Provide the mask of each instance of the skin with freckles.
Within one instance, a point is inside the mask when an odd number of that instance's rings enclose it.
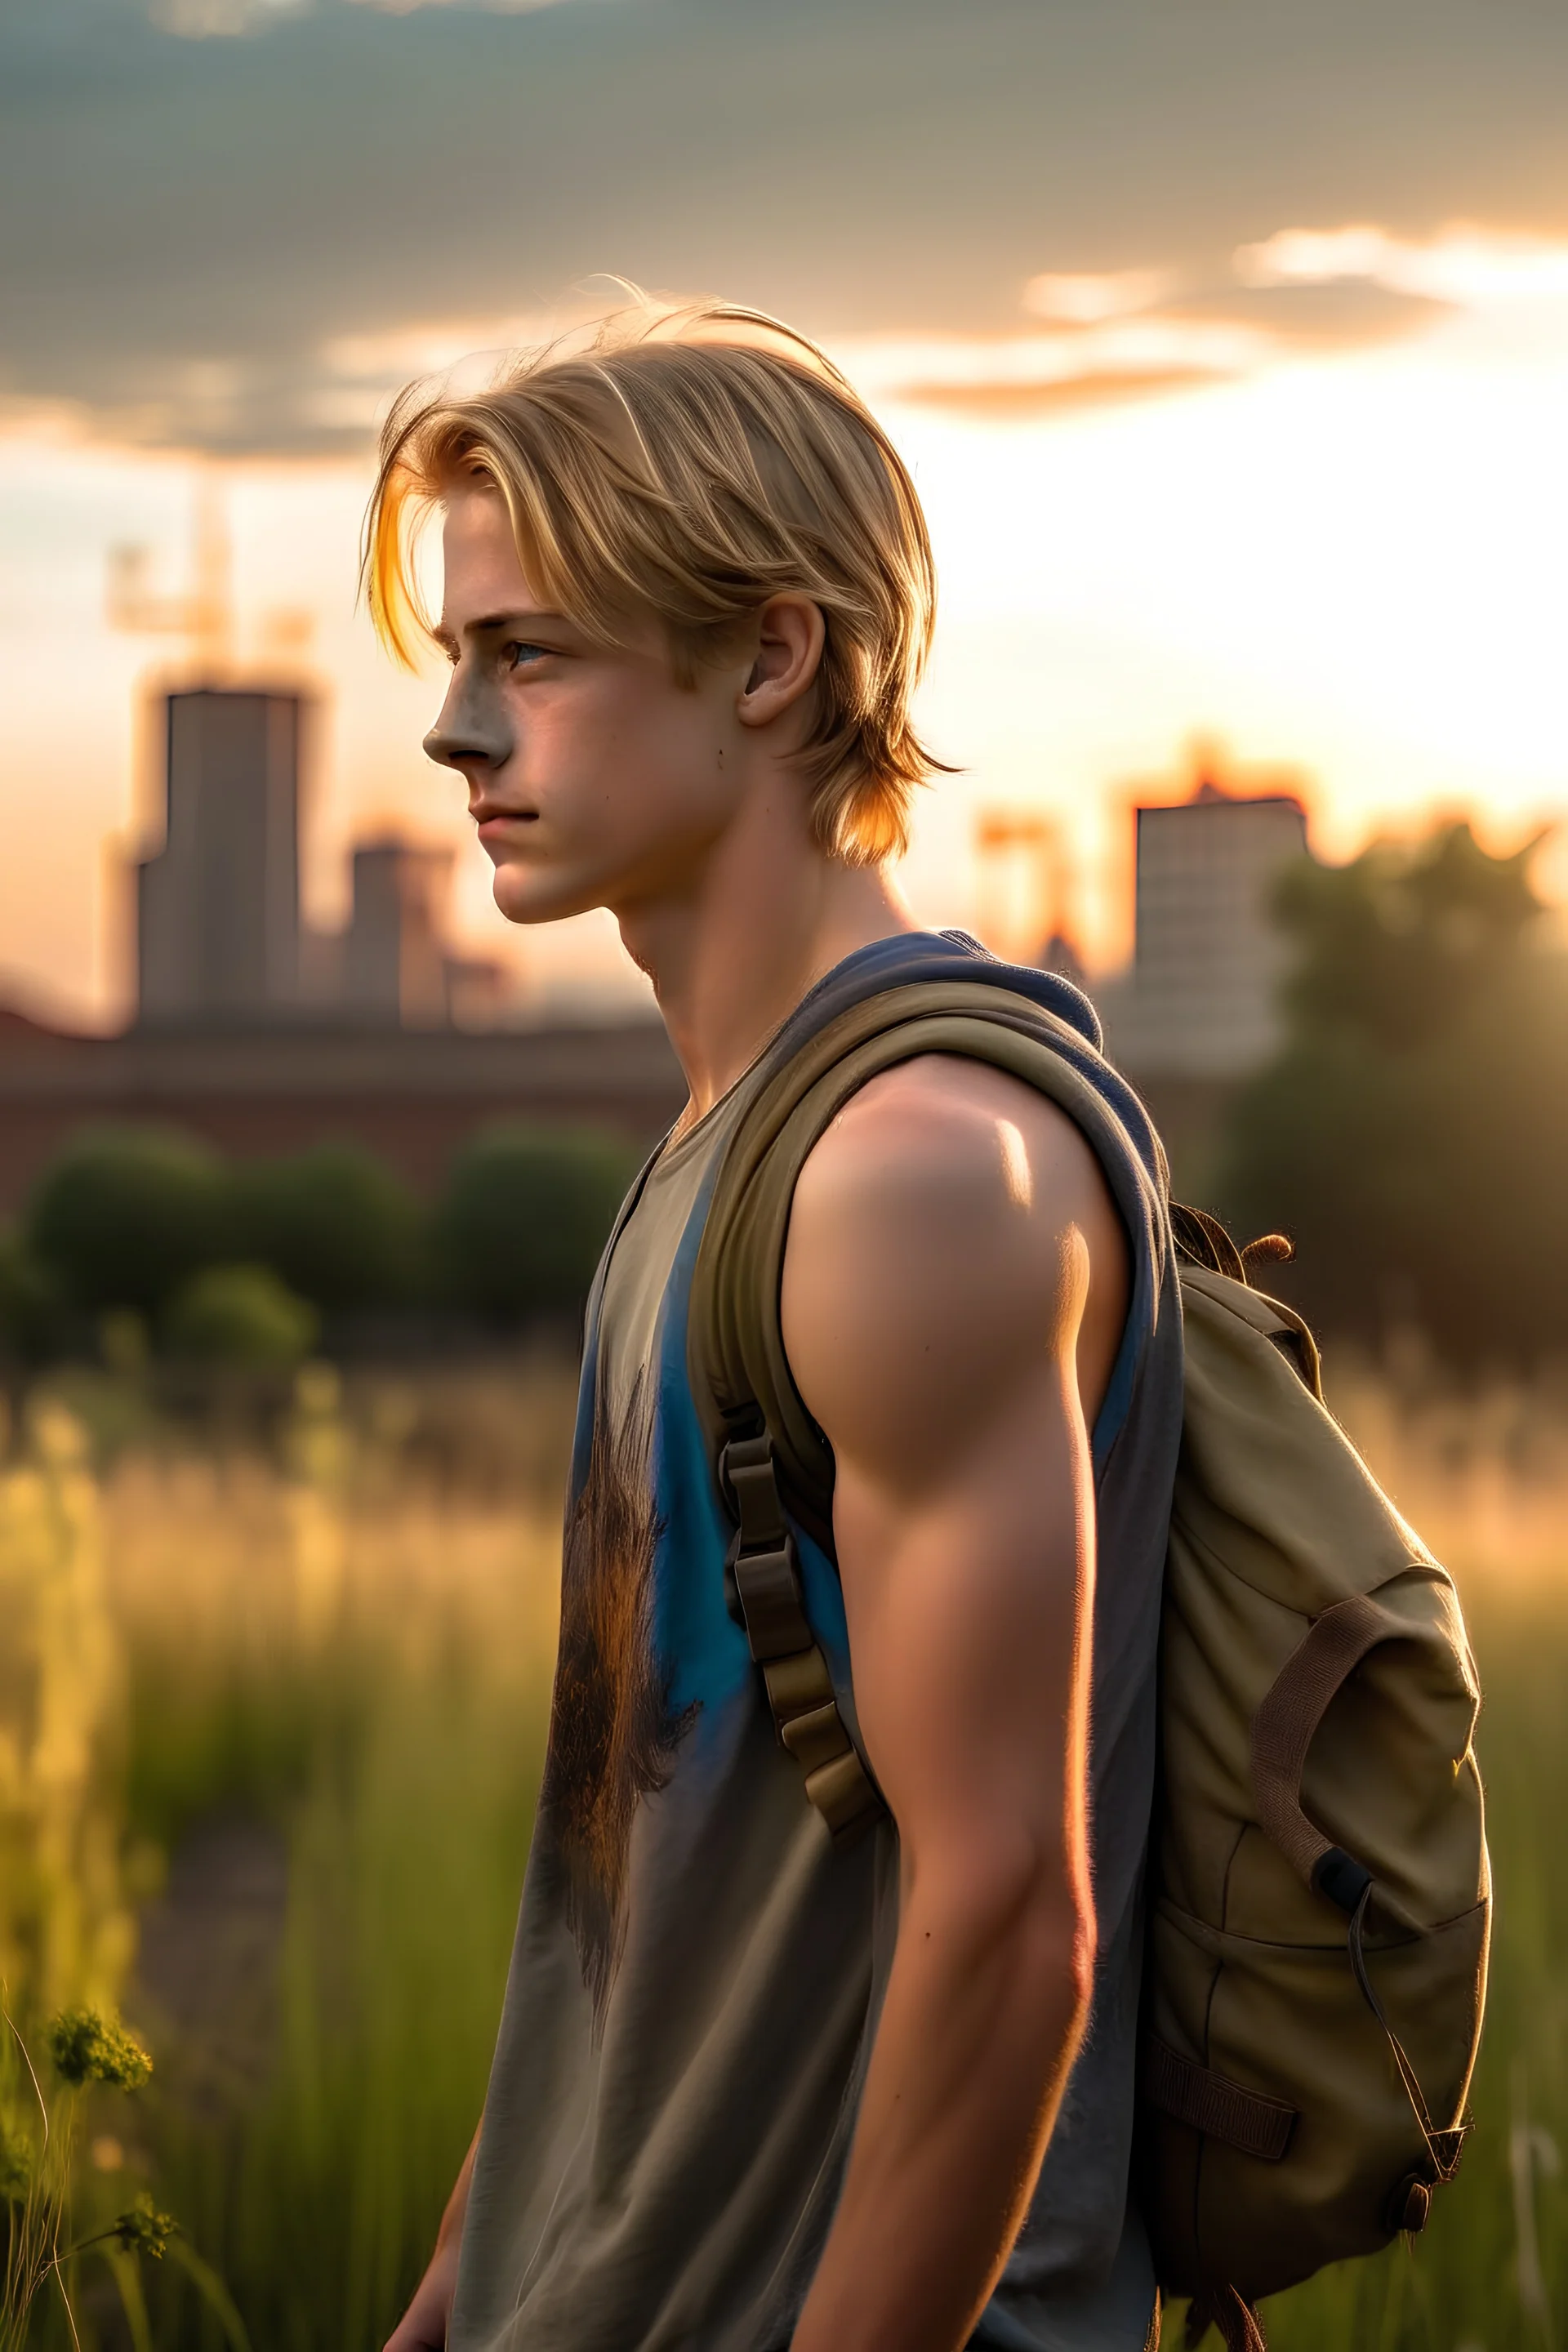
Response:
[[[840,2204],[794,2339],[794,2352],[961,2352],[998,2274],[1033,2188],[1086,2014],[1096,1935],[1087,1863],[1085,1738],[1095,1508],[1088,1439],[1128,1313],[1127,1247],[1097,1160],[1070,1120],[1031,1089],[991,1068],[931,1055],[882,1075],[853,1097],[806,1162],[795,1195],[784,1266],[783,1324],[793,1372],[836,1454],[835,1530],[865,1747],[900,1834],[900,1922]],[[886,875],[835,860],[814,839],[795,756],[808,736],[825,624],[809,597],[775,595],[689,688],[676,680],[660,627],[634,616],[616,647],[595,645],[530,589],[499,497],[468,477],[448,482],[442,641],[454,667],[429,756],[462,774],[504,914],[530,924],[607,906],[655,989],[700,1115],[734,1082],[815,981],[857,948],[914,925]],[[429,2271],[387,2352],[434,2352],[445,2344],[473,2157],[469,2150]]]

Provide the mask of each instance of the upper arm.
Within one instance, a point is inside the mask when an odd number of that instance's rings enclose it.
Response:
[[[931,1056],[882,1075],[854,1098],[813,1151],[797,1184],[784,1264],[782,1325],[793,1374],[836,1454],[835,1525],[864,1742],[907,1846],[959,1849],[986,1829],[1062,1856],[1072,1877],[1082,1872],[1082,1782],[1093,1558],[1093,1499],[1089,1431],[1122,1334],[1129,1286],[1126,1242],[1095,1157],[1071,1121],[1031,1088],[984,1066]]]

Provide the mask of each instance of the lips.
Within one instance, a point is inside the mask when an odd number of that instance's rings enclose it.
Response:
[[[538,812],[531,809],[510,809],[481,802],[470,813],[475,822],[479,836],[482,840],[510,825],[531,824],[537,821]]]

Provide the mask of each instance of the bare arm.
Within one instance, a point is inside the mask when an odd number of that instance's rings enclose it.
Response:
[[[457,2277],[458,2258],[480,2133],[477,2129],[443,2214],[432,2259],[408,2308],[384,2348],[384,2352],[445,2352]]]
[[[883,1076],[858,1096],[811,1156],[798,1185],[785,1263],[783,1322],[793,1370],[837,1454],[836,1527],[863,1738],[900,1833],[900,1930],[839,2209],[794,2340],[794,2352],[960,2352],[995,2282],[1031,2194],[1086,2014],[1095,1951],[1085,1820],[1086,1720],[1093,1570],[1093,1497],[1087,1424],[1107,1383],[1127,1308],[1126,1244],[1094,1157],[1067,1118],[1019,1083],[973,1064],[931,1058]]]

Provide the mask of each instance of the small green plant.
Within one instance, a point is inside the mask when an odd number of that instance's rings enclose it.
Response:
[[[126,2092],[141,2088],[151,2076],[153,2063],[145,2049],[126,2030],[89,2009],[64,2011],[52,2021],[47,2037],[50,2054],[60,2080],[72,2089],[80,2089],[92,2081]]]
[[[111,2219],[77,2237],[72,2232],[77,2186],[78,2122],[82,2099],[98,2088],[133,2095],[153,2072],[151,2054],[121,2024],[89,2008],[73,2009],[56,2015],[45,2036],[55,2081],[46,2084],[10,2011],[0,2008],[7,2063],[0,2080],[0,2207],[5,2224],[4,2273],[0,2276],[0,2352],[25,2352],[35,2305],[52,2282],[58,2294],[72,2343],[80,2346],[67,2270],[84,2253],[97,2252],[114,2278],[135,2352],[152,2352],[152,2340],[138,2269],[139,2259],[162,2260],[173,2248],[217,2318],[235,2352],[247,2352],[245,2332],[220,2283],[190,2250],[177,2243],[177,2223],[144,2191]],[[4,2103],[18,2085],[30,2095],[31,2112],[16,2097]]]

